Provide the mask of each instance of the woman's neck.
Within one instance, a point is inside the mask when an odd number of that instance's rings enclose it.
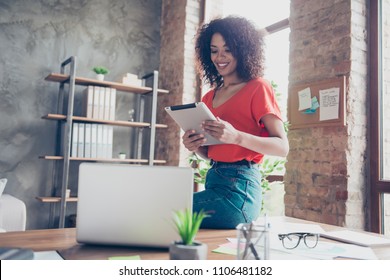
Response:
[[[223,82],[220,87],[221,88],[227,89],[233,87],[234,87],[241,84],[245,82],[244,80],[237,77],[233,77],[235,78],[226,79],[224,78]]]

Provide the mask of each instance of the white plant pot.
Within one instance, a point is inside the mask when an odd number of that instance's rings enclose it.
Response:
[[[104,74],[97,74],[96,78],[98,79],[96,80],[103,81],[104,81]]]
[[[170,259],[173,260],[205,260],[207,259],[208,249],[207,244],[206,244],[194,241],[194,245],[184,245],[183,243],[179,242],[174,242],[170,245],[169,250]]]
[[[126,159],[126,154],[119,154],[119,159],[123,159],[122,160]]]

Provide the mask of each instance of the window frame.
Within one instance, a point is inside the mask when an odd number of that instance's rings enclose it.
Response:
[[[382,0],[370,0],[370,17],[369,21],[370,35],[370,93],[370,153],[370,230],[374,232],[384,234],[384,193],[390,193],[390,181],[388,181],[381,179],[381,136],[381,111],[382,105],[381,101],[382,87],[382,54],[381,33],[382,29],[381,24],[381,4]]]

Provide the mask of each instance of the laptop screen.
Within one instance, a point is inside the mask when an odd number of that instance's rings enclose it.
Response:
[[[173,212],[187,208],[192,209],[193,183],[193,172],[191,168],[166,166],[143,166],[122,164],[100,163],[81,163],[79,170],[79,179],[76,227],[77,231],[77,241],[81,243],[87,243],[119,245],[129,245],[153,247],[168,247],[171,242],[180,239],[173,225]]]

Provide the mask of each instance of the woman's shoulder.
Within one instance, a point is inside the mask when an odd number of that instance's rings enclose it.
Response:
[[[271,82],[268,80],[262,77],[259,77],[255,78],[249,81],[249,83],[251,83],[255,85],[260,86],[260,85],[263,86],[270,87],[272,88]]]
[[[215,89],[213,88],[211,89],[210,89],[203,95],[202,100],[203,102],[207,102],[206,101],[211,99],[212,100],[213,98]]]
[[[257,93],[262,93],[260,94],[269,93],[273,93],[273,88],[271,83],[266,79],[261,77],[257,77],[249,81],[248,83],[251,89],[251,90],[254,94]]]

